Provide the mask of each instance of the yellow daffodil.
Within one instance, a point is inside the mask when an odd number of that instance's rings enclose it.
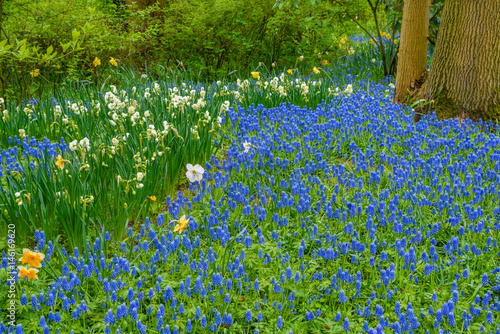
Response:
[[[288,74],[292,74],[293,72],[293,70],[292,69],[288,69],[287,72]]]
[[[40,70],[38,69],[36,69],[32,71],[31,70],[30,74],[32,77],[36,77],[40,74]]]
[[[26,276],[29,280],[32,279],[38,279],[37,275],[38,271],[37,269],[31,268],[27,268],[23,266],[18,266],[19,272],[19,277],[21,278],[25,278]]]
[[[157,200],[156,196],[152,195],[154,196],[151,196],[149,197],[152,202],[155,202]]]
[[[93,62],[93,66],[96,67],[100,65],[101,65],[101,60],[97,57],[96,56]]]
[[[32,267],[40,267],[41,263],[45,256],[43,253],[37,252],[33,252],[28,249],[23,249],[23,257],[19,258],[22,263],[23,264],[27,263]]]
[[[112,56],[109,61],[109,63],[113,66],[117,66],[117,62]]]
[[[324,59],[323,61],[322,59],[322,65],[327,65],[328,64],[328,60]]]
[[[252,77],[255,79],[259,79],[260,77],[260,72],[251,72]]]
[[[320,70],[318,68],[314,67],[313,68],[313,72],[316,74],[320,73]]]
[[[183,233],[183,230],[186,228],[189,221],[189,220],[184,214],[177,222],[179,223],[175,226],[174,231],[175,232],[179,231],[179,233]]]
[[[391,34],[389,33],[387,33],[386,36],[387,39],[391,39]]]
[[[69,162],[68,160],[64,160],[59,154],[56,158],[56,163],[55,161],[56,166],[60,169],[63,169],[66,162],[70,163]]]

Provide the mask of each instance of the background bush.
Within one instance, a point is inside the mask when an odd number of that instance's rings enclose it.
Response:
[[[0,45],[0,84],[2,96],[20,101],[64,89],[68,84],[84,85],[94,81],[99,84],[106,79],[108,73],[99,73],[92,64],[96,56],[106,64],[112,56],[120,63],[144,72],[154,63],[166,70],[175,68],[193,73],[198,81],[203,80],[212,81],[240,71],[246,74],[260,64],[267,66],[294,66],[298,56],[305,55],[305,61],[302,65],[317,63],[318,58],[330,60],[338,55],[340,37],[362,31],[345,14],[345,8],[361,21],[369,23],[370,14],[364,1],[353,2],[352,6],[342,7],[326,2],[312,4],[308,1],[294,6],[275,6],[275,0],[243,0],[143,1],[133,2],[94,0],[41,0],[37,1],[19,0],[3,0],[0,9],[2,15],[0,41],[4,41],[19,53],[20,41],[25,40],[29,50],[29,57],[21,58],[12,53],[3,53]],[[62,45],[75,40],[75,30],[78,34],[75,46],[63,52]],[[52,46],[54,52],[49,58],[45,51]]]

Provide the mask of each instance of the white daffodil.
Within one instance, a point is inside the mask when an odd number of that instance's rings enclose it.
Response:
[[[90,149],[90,142],[88,138],[86,137],[81,140],[80,139],[79,145],[84,149],[87,151],[91,150]]]
[[[186,176],[189,180],[191,182],[200,182],[203,178],[204,168],[202,167],[198,164],[194,166],[191,164],[187,164],[187,169]]]
[[[244,149],[244,153],[248,153],[250,149],[251,145],[251,143],[250,142],[246,142],[246,140],[243,144]]]
[[[347,85],[347,87],[344,92],[345,93],[349,95],[351,95],[353,93],[353,89],[352,84],[348,84],[350,85]]]
[[[71,151],[75,151],[77,148],[77,144],[78,144],[77,140],[75,140],[69,143],[69,148]]]

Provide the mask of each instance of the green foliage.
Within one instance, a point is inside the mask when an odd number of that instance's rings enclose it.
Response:
[[[56,90],[61,82],[61,77],[72,76],[86,60],[88,56],[87,52],[95,53],[101,43],[107,36],[102,34],[100,27],[105,18],[104,11],[109,7],[103,7],[102,3],[96,0],[90,1],[75,0],[71,1],[59,0],[39,1],[13,0],[4,2],[0,9],[5,17],[0,23],[2,34],[0,34],[0,85],[2,96],[20,101],[33,96],[39,96],[46,89]]]
[[[43,0],[32,2],[25,0],[13,0],[4,3],[3,10],[6,19],[1,23],[2,29],[0,40],[7,40],[6,45],[16,46],[19,41],[26,40],[26,48],[30,50],[30,58],[19,58],[10,53],[0,57],[0,94],[5,98],[13,98],[19,102],[30,97],[47,97],[70,87],[83,87],[91,83],[102,85],[115,68],[107,63],[112,56],[118,63],[127,64],[142,72],[148,72],[151,64],[157,64],[167,71],[176,69],[192,73],[199,80],[212,81],[238,73],[245,75],[259,65],[293,67],[298,56],[305,56],[304,65],[316,66],[319,60],[327,59],[330,63],[344,52],[337,53],[341,37],[362,32],[345,12],[345,8],[329,2],[301,2],[295,6],[275,6],[275,0],[195,0],[188,2],[178,0],[151,2],[113,3],[100,0]],[[347,11],[371,28],[368,7],[364,1],[356,0],[353,9]],[[97,69],[92,64],[96,56],[103,61]]]
[[[434,47],[437,39],[437,35],[439,27],[440,22],[441,14],[444,4],[444,0],[435,0],[434,2],[433,0],[433,4],[431,7],[430,14],[429,31],[429,35],[428,39],[430,44],[431,54],[433,53]]]

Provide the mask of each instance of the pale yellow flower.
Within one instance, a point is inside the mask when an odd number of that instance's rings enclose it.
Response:
[[[320,73],[320,70],[318,68],[314,67],[313,68],[313,72],[316,74]]]
[[[179,231],[179,233],[183,233],[183,230],[187,227],[189,220],[189,218],[188,220],[184,214],[179,220],[177,225],[175,226],[174,231],[175,232]]]

